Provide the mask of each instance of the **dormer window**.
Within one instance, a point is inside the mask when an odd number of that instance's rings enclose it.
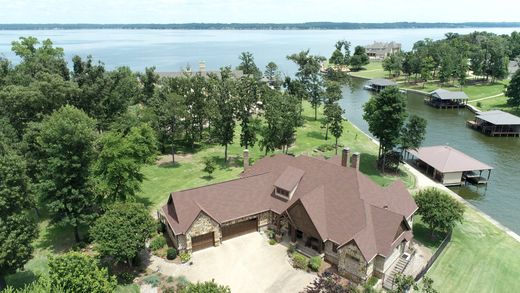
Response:
[[[290,200],[292,196],[296,190],[298,185],[304,174],[303,170],[290,166],[288,166],[277,179],[274,185],[274,194],[278,197],[284,200]]]
[[[289,198],[290,192],[284,189],[277,187],[275,191],[276,195],[287,198]]]

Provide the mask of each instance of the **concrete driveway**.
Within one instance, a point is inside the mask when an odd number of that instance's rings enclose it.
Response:
[[[316,275],[292,268],[288,260],[285,246],[278,244],[271,246],[262,234],[255,232],[223,242],[221,246],[210,248],[195,252],[192,256],[193,265],[184,264],[180,265],[171,263],[156,257],[152,257],[150,266],[151,270],[159,270],[162,274],[175,276],[184,275],[192,282],[209,280],[214,279],[217,283],[230,286],[232,292],[299,292],[315,279]]]

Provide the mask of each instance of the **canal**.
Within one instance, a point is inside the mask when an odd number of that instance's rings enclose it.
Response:
[[[494,167],[488,185],[478,187],[470,186],[450,188],[489,215],[515,232],[520,234],[520,138],[489,137],[465,127],[465,121],[474,119],[474,114],[465,109],[440,110],[425,105],[423,101],[424,97],[418,94],[408,93],[407,98],[408,112],[426,119],[428,123],[426,137],[423,146],[444,145],[449,145],[477,159]],[[365,132],[369,134],[367,122],[363,120],[363,106],[368,100],[372,93],[363,89],[365,81],[357,78],[353,78],[350,86],[344,86],[343,91],[343,98],[340,103],[345,110],[345,117]]]

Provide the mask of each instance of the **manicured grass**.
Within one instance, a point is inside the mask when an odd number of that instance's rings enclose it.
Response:
[[[480,106],[478,108],[484,111],[494,110],[497,109],[501,110],[520,116],[520,109],[507,105],[507,97],[503,96],[498,96],[500,97],[496,97],[489,99],[478,101],[478,102]],[[477,102],[470,103],[476,106]]]
[[[380,61],[370,61],[369,65],[365,65],[363,70],[357,71],[353,71],[350,73],[352,76],[364,78],[388,78],[388,72],[385,72],[382,67],[382,62]]]
[[[520,270],[520,243],[490,223],[472,209],[466,208],[464,222],[454,229],[451,242],[429,271],[427,275],[434,280],[434,287],[441,292],[518,292],[520,288],[518,277]]]
[[[446,235],[440,235],[436,234],[433,239],[427,225],[422,221],[421,216],[415,215],[413,219],[413,231],[414,239],[420,242],[434,253],[436,249],[440,246],[445,236]]]
[[[202,147],[195,153],[186,155],[174,164],[164,163],[158,166],[154,165],[143,168],[146,179],[142,186],[142,191],[139,197],[141,201],[152,208],[158,208],[166,202],[169,193],[175,191],[227,180],[237,178],[242,170],[242,159],[243,149],[239,144],[239,135],[238,130],[235,134],[235,143],[228,147],[229,164],[224,164],[223,160],[224,152],[224,147],[214,145]],[[416,183],[413,175],[403,172],[398,176],[382,176],[376,167],[377,152],[378,148],[368,137],[358,130],[350,122],[344,121],[344,132],[337,144],[351,147],[352,152],[361,152],[361,161],[360,170],[380,185],[387,186],[400,177],[410,188]],[[323,156],[330,157],[336,154],[333,150],[322,153],[317,150],[318,146],[325,144],[334,145],[334,139],[330,134],[327,142],[325,138],[325,129],[321,128],[320,120],[322,117],[320,108],[317,122],[314,118],[314,113],[310,105],[306,103],[303,112],[305,125],[297,130],[297,139],[295,144],[289,149],[289,153],[297,155],[302,154],[313,156]],[[203,161],[204,157],[212,157],[218,162],[218,166],[211,178],[207,178],[207,174],[203,173]],[[250,158],[254,161],[264,156],[264,152],[257,145],[249,148]],[[342,149],[338,148],[339,154]]]

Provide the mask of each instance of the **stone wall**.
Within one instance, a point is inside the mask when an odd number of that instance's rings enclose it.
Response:
[[[189,229],[186,234],[186,249],[190,252],[192,247],[191,240],[192,237],[214,232],[214,242],[215,246],[219,246],[221,241],[221,231],[218,223],[205,214],[201,212]]]
[[[364,258],[359,249],[355,243],[352,242],[338,249],[338,269],[339,273],[345,276],[349,279],[355,282],[360,283],[366,280],[367,276],[367,263]]]
[[[327,241],[324,246],[325,260],[327,260],[329,262],[337,265],[338,263],[338,252],[333,252],[333,242],[329,241]]]

